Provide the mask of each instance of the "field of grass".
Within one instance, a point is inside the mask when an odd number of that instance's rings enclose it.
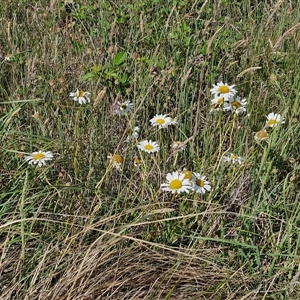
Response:
[[[0,167],[0,300],[25,300],[166,299],[221,299],[300,299],[300,294],[300,161],[300,58],[300,7],[297,1],[279,0],[164,0],[73,0],[9,0],[0,6],[0,119]],[[205,175],[212,188],[204,194],[192,192],[176,194],[161,190],[167,174],[185,169]],[[239,96],[247,100],[246,111],[240,114],[229,111],[212,111],[212,87],[221,81],[234,86]],[[54,158],[41,167],[28,164],[25,157],[38,150],[52,152]],[[177,120],[177,124],[160,129],[149,122],[156,114],[165,114]],[[136,146],[143,140],[155,141],[161,146],[157,153],[145,153]],[[78,89],[89,92],[91,101],[82,105],[69,96]],[[274,127],[266,126],[266,116],[273,112],[281,115],[286,122]],[[119,104],[129,100],[133,105],[132,111],[120,116],[116,113]],[[231,154],[244,158],[241,164],[225,163],[223,158]],[[126,142],[128,132],[138,126],[140,130],[137,138]],[[269,139],[256,141],[255,133],[267,129]],[[116,166],[109,157],[118,154],[124,159]],[[174,142],[184,142],[185,150],[173,149]]]

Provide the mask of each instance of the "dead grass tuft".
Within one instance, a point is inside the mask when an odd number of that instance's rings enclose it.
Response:
[[[97,244],[94,248],[74,253],[69,257],[67,266],[62,269],[65,262],[57,260],[62,265],[54,264],[52,272],[45,272],[41,281],[33,280],[25,293],[23,281],[17,281],[12,285],[2,285],[2,299],[35,299],[52,300],[56,299],[65,300],[70,299],[74,300],[121,299],[232,299],[231,296],[237,292],[247,290],[250,286],[251,280],[240,271],[231,271],[221,266],[217,268],[199,259],[201,257],[207,259],[216,255],[218,250],[199,249],[191,256],[183,255],[189,250],[181,249],[174,249],[178,254],[174,255],[173,251],[145,248],[133,246],[124,247],[107,252],[105,245]],[[33,273],[40,273],[42,269],[38,267]],[[17,268],[15,271],[14,275],[18,275]],[[40,267],[44,264],[41,260]],[[47,253],[44,258],[51,253]],[[230,296],[228,292],[230,286]]]

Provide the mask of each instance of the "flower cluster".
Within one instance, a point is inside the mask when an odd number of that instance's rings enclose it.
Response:
[[[181,172],[176,171],[172,173],[168,173],[166,178],[168,182],[161,185],[163,191],[170,191],[173,193],[189,192],[193,191],[197,193],[204,194],[212,189],[209,181],[207,181],[206,177],[198,173],[185,170]],[[166,114],[157,114],[150,119],[151,126],[160,129],[168,128],[168,126],[177,124],[177,118],[172,118]],[[137,147],[140,150],[147,153],[155,153],[160,151],[160,146],[158,142],[147,139],[138,142]],[[124,116],[130,113],[133,109],[133,103],[128,100],[120,103],[118,100],[112,113],[120,116]],[[235,90],[230,87],[227,91],[225,86],[218,84],[219,91],[218,93],[214,92],[216,96],[221,97],[232,102],[232,107],[238,106],[237,103],[232,100],[235,94]],[[80,104],[85,104],[90,102],[89,93],[77,89],[75,93],[69,93],[72,98]],[[111,164],[120,171],[123,163],[123,158],[120,154],[108,155]],[[127,136],[126,141],[128,142],[139,138],[140,128],[137,126],[127,131]],[[186,145],[182,142],[179,141],[172,143],[171,148],[183,151]],[[136,156],[134,160],[134,165],[137,166],[141,165],[141,162]],[[211,102],[218,104],[220,103],[216,99]]]
[[[168,126],[177,124],[177,119],[169,117],[165,114],[158,114],[151,118],[150,121],[151,125],[160,129],[167,128]],[[156,153],[160,151],[160,146],[158,142],[150,139],[147,139],[137,142],[137,148],[142,151],[148,153]],[[133,109],[133,105],[129,100],[124,102],[117,102],[117,106],[113,113],[118,115],[123,116],[129,113]],[[140,127],[136,126],[126,131],[127,136],[126,138],[126,142],[131,142],[139,137],[140,133]],[[116,157],[120,155],[110,155],[108,157],[113,166],[120,170],[121,170],[121,166],[124,160],[119,159],[116,162]],[[136,157],[134,160],[134,166],[138,167],[141,165],[141,161]]]
[[[174,194],[195,192],[200,194],[204,194],[211,190],[211,183],[207,180],[206,176],[202,175],[199,173],[193,172],[186,170],[181,172],[177,171],[167,174],[166,178],[168,183],[161,184],[162,190],[170,192]]]
[[[161,129],[166,128],[171,125],[175,125],[177,124],[177,120],[176,118],[172,118],[168,116],[165,114],[157,114],[152,119],[151,117],[150,122],[153,127],[158,127],[158,129]],[[141,150],[148,153],[154,153],[159,151],[160,149],[158,142],[150,140],[143,140],[138,143],[137,147]]]
[[[173,194],[188,193],[195,192],[193,193],[204,194],[211,191],[211,183],[204,175],[184,169],[183,171],[175,171],[166,175],[166,182],[161,184],[161,189]],[[243,114],[246,110],[247,103],[246,99],[237,96],[237,91],[234,85],[229,85],[220,81],[210,90],[214,97],[211,101],[211,111],[218,111],[231,112],[237,115]],[[273,128],[285,122],[283,117],[279,114],[272,112],[266,116],[266,123],[262,130],[256,132],[254,137],[257,142],[266,140],[270,137],[266,128]],[[53,154],[50,150],[45,152],[40,150],[25,156],[25,161],[31,165],[35,165],[39,167],[46,165],[47,162],[53,160]],[[170,126],[178,124],[177,118],[173,118],[165,114],[157,114],[149,120],[152,127],[162,131]],[[146,139],[141,141],[137,142],[137,148],[142,151],[150,154],[159,152],[161,148],[158,142],[150,139]],[[125,116],[132,112],[134,106],[131,101],[127,100],[122,102],[116,101],[113,111],[113,113],[119,116]],[[90,93],[78,88],[75,92],[72,92],[68,95],[81,105],[90,103]],[[243,165],[246,159],[233,153],[229,153],[229,155],[224,155],[222,158],[225,163],[236,165]],[[112,166],[121,171],[124,160],[121,154],[114,154],[107,156]],[[126,142],[136,141],[140,134],[140,127],[136,126],[130,128],[127,132]],[[175,151],[180,151],[185,150],[186,142],[174,141],[170,147]],[[142,162],[138,157],[134,157],[134,164],[137,168]],[[32,117],[39,121],[39,113],[35,111]]]
[[[238,115],[242,114],[246,111],[246,107],[247,103],[246,99],[240,97],[236,95],[237,91],[234,89],[234,85],[229,85],[221,81],[221,82],[217,83],[217,85],[213,85],[213,88],[210,90],[214,97],[211,101],[211,111],[218,111],[222,110],[226,112],[230,111]]]

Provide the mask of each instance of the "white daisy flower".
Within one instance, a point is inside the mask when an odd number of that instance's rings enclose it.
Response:
[[[129,129],[127,132],[127,136],[126,141],[130,141],[137,138],[139,136],[140,128],[138,127],[134,127],[132,131],[132,129]]]
[[[85,104],[90,102],[90,93],[88,92],[84,92],[82,89],[78,90],[77,88],[76,92],[72,92],[68,95],[73,98],[74,101],[79,102],[79,104]]]
[[[34,119],[39,120],[40,119],[40,115],[39,112],[35,111],[33,115],[32,116]]]
[[[254,139],[258,142],[265,140],[267,140],[269,137],[269,135],[265,129],[261,130],[255,133]]]
[[[221,96],[216,95],[214,99],[211,100],[211,110],[209,111],[213,112],[222,110],[226,112],[227,111],[231,110],[230,105],[225,101],[224,97],[219,97]]]
[[[246,107],[247,103],[246,99],[242,99],[241,97],[237,96],[237,97],[230,99],[229,102],[230,110],[238,115],[243,113],[246,112]]]
[[[10,61],[12,57],[12,54],[7,54],[6,56],[5,54],[4,61]]]
[[[51,161],[53,158],[53,153],[50,151],[45,152],[41,151],[36,151],[38,152],[33,152],[33,153],[24,157],[25,161],[27,161],[30,165],[33,164],[38,165],[36,166],[40,167],[47,164],[46,163],[47,161]]]
[[[121,167],[123,162],[123,158],[122,156],[118,154],[113,154],[115,155],[110,155],[106,157],[109,159],[110,159],[110,161],[115,168],[119,170],[121,170]]]
[[[245,160],[243,157],[240,157],[235,155],[231,153],[229,156],[223,156],[223,161],[227,163],[238,164],[242,165]]]
[[[168,173],[166,177],[167,181],[167,183],[165,183],[161,184],[162,190],[165,191],[169,191],[173,193],[179,193],[184,192],[189,193],[191,189],[191,183],[189,179],[185,179],[185,174],[179,173],[178,171],[174,171],[176,172]]]
[[[131,101],[127,100],[123,102],[117,102],[117,105],[114,111],[114,114],[116,114],[120,116],[123,116],[131,112],[133,108],[133,103]]]
[[[164,128],[171,124],[172,120],[171,118],[166,115],[161,115],[163,114],[158,115],[158,114],[151,119],[150,120],[152,126],[157,126],[160,128],[158,129]]]
[[[211,189],[211,185],[209,181],[207,181],[206,176],[201,175],[200,173],[195,173],[194,171],[193,175],[192,186],[193,189],[196,193],[205,194],[205,193],[210,191]]]
[[[279,114],[276,114],[272,112],[273,113],[268,114],[267,118],[266,125],[270,127],[274,127],[278,125],[279,124],[285,123],[285,121],[283,117]]]
[[[215,96],[211,101],[211,105],[217,105],[222,106],[225,102],[225,101],[224,97],[221,97],[217,95],[215,95]]]
[[[225,85],[222,81],[218,83],[216,84],[218,85],[213,85],[213,88],[210,90],[213,95],[224,98],[225,101],[229,101],[229,99],[233,97],[236,93],[237,92],[234,88],[234,85],[229,86],[229,85],[225,83]]]
[[[160,147],[158,143],[154,141],[149,140],[145,140],[140,142],[138,142],[140,143],[136,146],[143,151],[148,152],[146,153],[151,153],[158,152],[160,149]]]

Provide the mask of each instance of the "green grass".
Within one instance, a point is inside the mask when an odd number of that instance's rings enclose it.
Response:
[[[2,299],[276,299],[298,299],[300,295],[299,282],[299,227],[300,211],[299,194],[300,116],[299,9],[296,1],[212,1],[169,0],[113,1],[50,1],[11,0],[0,6],[1,24],[0,74],[0,162],[0,246],[0,294]],[[212,186],[211,192],[204,195],[182,194],[174,196],[160,190],[166,174],[184,168],[206,175]],[[234,85],[240,95],[248,100],[247,113],[237,117],[231,113],[210,113],[211,87],[221,80]],[[159,142],[161,149],[158,154],[139,153],[135,142],[125,142],[127,130],[135,126],[142,128],[138,140],[151,139]],[[269,142],[256,143],[254,133],[265,127],[266,115],[272,112],[283,114],[286,123],[269,130]],[[23,156],[38,150],[52,151],[55,159],[42,168],[28,166]],[[178,125],[155,131],[148,121],[157,113],[178,117]],[[134,102],[134,112],[123,118],[113,114],[116,102],[127,100]],[[68,96],[78,88],[91,92],[91,103],[82,106]],[[232,152],[247,159],[243,165],[225,165],[221,156]],[[113,168],[106,156],[117,153],[123,156],[122,171]],[[175,153],[170,146],[175,141],[187,141],[184,152]],[[140,168],[133,165],[135,156],[142,160]],[[37,121],[32,115],[36,112],[41,116]],[[7,54],[12,54],[10,61],[4,60]]]

